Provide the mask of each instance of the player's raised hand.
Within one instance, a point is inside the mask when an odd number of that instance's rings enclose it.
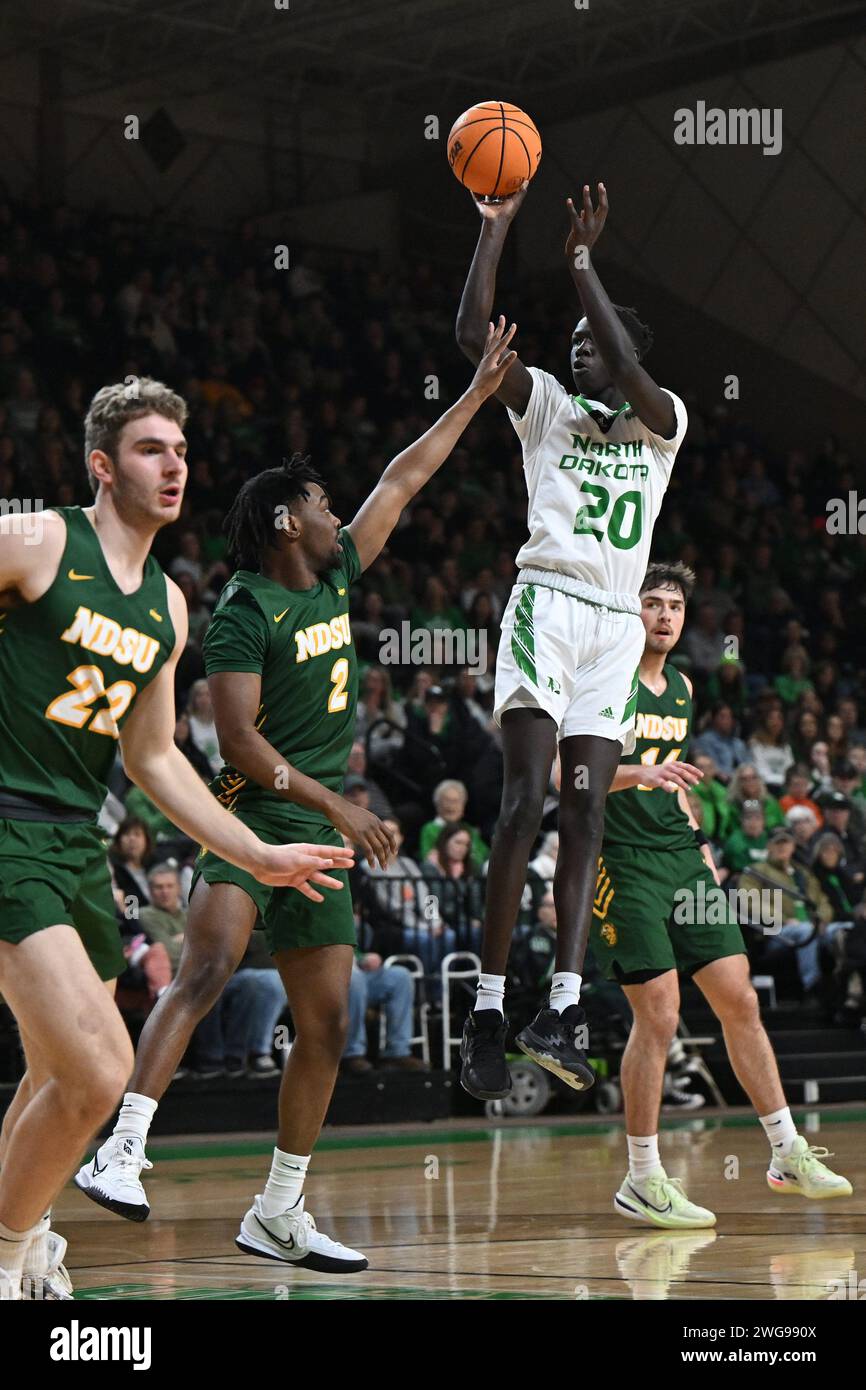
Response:
[[[600,235],[606,220],[609,206],[606,190],[603,183],[598,183],[598,205],[594,210],[589,185],[584,185],[580,213],[576,208],[573,200],[569,197],[566,202],[570,220],[570,228],[565,247],[566,258],[572,262],[579,246],[590,250]]]
[[[487,222],[505,227],[511,222],[522,204],[529,186],[526,180],[515,193],[498,198],[490,198],[481,195],[471,194],[473,200],[483,220]]]
[[[517,358],[517,353],[508,347],[516,331],[516,323],[506,327],[505,315],[500,315],[497,324],[489,323],[484,348],[469,389],[477,393],[484,399],[495,393],[499,388],[506,373]]]
[[[703,780],[703,774],[696,766],[677,760],[648,766],[641,770],[641,786],[660,789],[670,792],[677,792],[681,789],[688,790],[697,783]]]
[[[329,812],[330,818],[336,829],[358,847],[371,868],[377,863],[384,870],[397,851],[397,845],[392,833],[374,813],[347,800],[340,798],[335,809]]]
[[[309,885],[314,884],[337,891],[344,887],[341,881],[326,874],[324,870],[331,868],[349,870],[354,864],[354,852],[352,848],[299,843],[276,846],[263,846],[267,852],[264,866],[257,867],[256,876],[261,882],[275,886],[294,888],[314,902],[324,902],[324,897]]]

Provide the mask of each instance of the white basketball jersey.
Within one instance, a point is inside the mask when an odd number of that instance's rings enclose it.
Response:
[[[534,383],[525,415],[508,412],[522,445],[528,496],[529,538],[517,555],[517,567],[552,570],[613,594],[637,595],[648,565],[653,529],[688,422],[684,403],[669,391],[675,409],[676,433],[669,441],[649,431],[627,403],[615,412],[603,404],[569,394],[554,377],[536,368],[529,368]]]

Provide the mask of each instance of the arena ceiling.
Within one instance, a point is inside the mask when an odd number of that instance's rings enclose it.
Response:
[[[300,84],[340,103],[373,105],[386,116],[395,103],[413,104],[434,90],[449,104],[473,100],[494,81],[523,92],[543,120],[575,114],[575,71],[579,71],[582,99],[605,104],[622,101],[622,91],[612,79],[631,74],[630,97],[713,70],[760,61],[865,30],[866,6],[862,0],[590,0],[583,10],[579,0],[273,0],[60,0],[26,8],[9,0],[0,9],[0,60],[41,49],[61,50],[64,62],[64,96],[70,99],[116,89],[146,88],[151,97],[188,96],[226,90],[280,99],[289,85]]]
[[[444,134],[457,113],[481,98],[504,95],[529,109],[545,134],[542,178],[520,221],[526,263],[543,265],[562,215],[562,190],[575,176],[604,177],[617,192],[617,217],[605,235],[605,252],[625,269],[860,399],[866,392],[866,207],[866,0],[587,0],[466,0],[58,0],[24,9],[19,0],[0,0],[0,160],[18,188],[51,174],[51,160],[66,169],[66,195],[91,200],[109,188],[115,205],[137,213],[158,205],[229,226],[242,212],[275,214],[375,193],[393,199],[404,245],[456,246],[468,227],[463,191],[444,178],[442,149],[422,148],[423,112],[439,112]],[[785,158],[743,157],[740,151],[680,149],[671,139],[671,107],[682,98],[732,106],[785,106]],[[117,135],[123,111],[151,115],[163,108],[183,135],[184,149],[165,172],[138,159]],[[65,135],[58,140],[45,113],[52,102],[66,110]]]

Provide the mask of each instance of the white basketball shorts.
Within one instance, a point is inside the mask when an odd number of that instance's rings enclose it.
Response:
[[[557,726],[559,740],[583,733],[620,741],[627,755],[635,746],[634,726],[637,702],[637,669],[644,649],[645,631],[639,615],[593,604],[562,591],[535,583],[515,583],[503,618],[496,665],[494,718],[498,725],[504,712],[513,708],[539,708],[550,714]]]

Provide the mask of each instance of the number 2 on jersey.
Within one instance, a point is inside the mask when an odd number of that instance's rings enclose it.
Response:
[[[349,673],[349,661],[345,658],[341,658],[334,662],[330,675],[330,679],[334,687],[330,693],[328,701],[328,713],[341,712],[346,709],[348,697],[345,689]]]

